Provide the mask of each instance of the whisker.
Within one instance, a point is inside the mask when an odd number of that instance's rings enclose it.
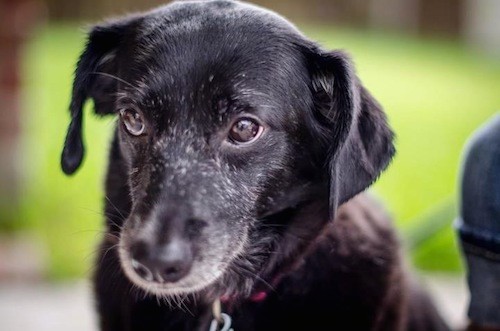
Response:
[[[90,74],[102,75],[103,76],[115,79],[116,80],[128,85],[129,86],[135,89],[137,89],[138,88],[131,83],[121,78],[111,74],[103,72],[90,72]]]
[[[105,194],[105,198],[116,211],[118,212],[119,216],[120,216],[124,219],[126,219],[126,218],[116,206],[117,205],[114,205],[110,198],[106,195]]]
[[[78,208],[85,211],[91,212],[100,216],[102,216],[106,218],[111,222],[113,222],[114,221],[109,218],[119,217],[122,217],[123,219],[123,215],[119,214],[115,214],[111,212],[104,211],[98,211],[93,209],[82,207]],[[120,226],[115,222],[114,225],[116,226]],[[116,207],[115,208],[116,210]]]

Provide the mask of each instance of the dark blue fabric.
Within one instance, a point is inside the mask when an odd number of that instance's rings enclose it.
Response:
[[[497,114],[484,125],[476,131],[468,142],[465,150],[461,176],[460,217],[455,221],[467,267],[470,294],[469,315],[470,319],[477,324],[489,326],[500,326],[500,114]]]

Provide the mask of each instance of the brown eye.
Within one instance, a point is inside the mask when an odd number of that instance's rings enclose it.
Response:
[[[252,142],[259,138],[263,131],[263,127],[254,120],[249,118],[244,118],[237,121],[231,128],[229,135],[229,139],[231,143],[238,144],[247,144]]]
[[[141,135],[144,131],[145,129],[145,125],[140,114],[136,111],[132,109],[124,109],[120,111],[121,118],[124,124],[127,131],[132,135],[137,136]]]

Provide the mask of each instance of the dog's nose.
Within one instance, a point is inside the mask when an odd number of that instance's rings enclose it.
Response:
[[[149,245],[144,242],[138,242],[131,247],[132,266],[137,274],[146,281],[169,282],[171,283],[176,282],[186,276],[191,268],[193,261],[193,256],[190,244],[184,240],[176,239],[165,244],[159,245]]]

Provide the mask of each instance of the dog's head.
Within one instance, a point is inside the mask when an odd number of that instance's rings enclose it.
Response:
[[[84,150],[82,139],[82,107],[86,99],[92,98],[97,114],[113,114],[118,117],[116,137],[127,173],[128,193],[132,207],[121,229],[119,246],[121,265],[132,282],[150,293],[162,296],[202,292],[206,293],[249,296],[259,280],[270,282],[293,265],[333,217],[336,207],[368,187],[388,164],[393,154],[392,135],[381,108],[360,83],[346,54],[340,51],[326,51],[302,35],[294,26],[278,15],[254,6],[234,1],[178,1],[156,10],[94,27],[76,70],[71,107],[72,118],[62,157],[62,169],[69,174],[74,173],[82,161]]]

